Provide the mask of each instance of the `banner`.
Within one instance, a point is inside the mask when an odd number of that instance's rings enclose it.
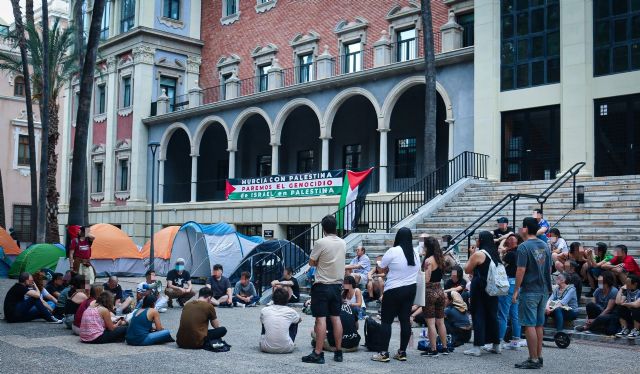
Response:
[[[344,170],[330,170],[328,171],[314,172],[298,174],[280,175],[244,179],[238,178],[227,180],[225,194],[227,200],[250,200],[276,198],[305,197],[327,195],[340,195],[342,191],[344,176]]]

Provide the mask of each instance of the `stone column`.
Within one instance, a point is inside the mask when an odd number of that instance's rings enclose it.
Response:
[[[105,112],[106,118],[103,124],[106,128],[105,152],[104,177],[105,184],[104,187],[104,201],[101,203],[106,206],[115,204],[114,199],[114,191],[117,181],[115,181],[117,164],[114,149],[116,148],[117,136],[117,121],[118,117],[117,104],[117,100],[118,96],[117,92],[117,80],[116,61],[115,57],[109,57],[107,60],[106,94],[107,96]]]
[[[387,34],[387,31],[383,30],[381,37],[378,41],[374,43],[374,67],[377,67],[391,64],[391,44]]]
[[[234,72],[231,77],[228,78],[225,83],[225,100],[235,99],[236,98],[240,96],[240,81]]]
[[[191,196],[190,201],[192,202],[196,202],[197,196],[198,171],[198,156],[200,156],[196,154],[192,154],[191,157],[192,162],[191,165]]]
[[[164,194],[164,167],[165,159],[159,159],[158,172],[158,203],[160,204],[164,202],[163,196]],[[152,181],[152,185],[153,187],[153,183]]]
[[[228,150],[229,154],[229,167],[228,178],[231,179],[235,178],[235,162],[236,150]]]
[[[330,138],[326,137],[328,138],[322,138],[322,144],[321,163],[321,170],[329,170],[329,144]]]
[[[271,175],[275,175],[279,174],[279,148],[280,144],[276,143],[271,143],[272,149],[272,156],[271,160],[272,166]]]
[[[387,193],[387,184],[388,152],[388,144],[387,135],[390,129],[378,129],[380,136],[380,159],[379,182],[379,193]]]
[[[162,115],[168,113],[169,113],[169,98],[166,94],[166,90],[162,89],[161,95],[157,98],[156,115]]]
[[[447,23],[440,27],[442,43],[442,52],[446,52],[461,48],[462,46],[462,39],[463,27],[459,25],[456,21],[455,14],[451,9],[448,15],[448,19]]]
[[[328,45],[325,45],[323,53],[317,57],[316,66],[317,72],[316,70],[316,75],[317,79],[329,78],[333,76],[333,71],[334,63],[333,58],[330,54],[328,50]]]
[[[279,63],[277,58],[274,58],[272,62],[272,66],[268,69],[267,73],[268,77],[268,82],[267,89],[270,90],[277,89],[283,87],[283,70]]]
[[[194,108],[202,105],[203,99],[203,92],[201,88],[200,88],[197,79],[195,82],[195,87],[189,90],[188,95],[189,93],[189,108]]]

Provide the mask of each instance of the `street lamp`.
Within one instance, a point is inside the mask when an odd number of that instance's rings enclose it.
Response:
[[[151,194],[151,227],[150,250],[150,265],[149,270],[154,271],[154,228],[155,198],[155,190],[156,186],[155,179],[155,172],[156,152],[160,144],[158,141],[148,143],[148,147],[151,151],[152,155],[152,172],[151,185],[152,189]]]

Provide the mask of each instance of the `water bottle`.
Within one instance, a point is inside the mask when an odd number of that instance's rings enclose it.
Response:
[[[423,327],[421,333],[421,337],[423,338],[427,338],[427,329]]]

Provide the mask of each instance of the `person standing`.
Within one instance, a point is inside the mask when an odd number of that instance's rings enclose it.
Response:
[[[425,241],[425,259],[423,263],[423,270],[425,273],[425,296],[426,304],[422,311],[428,327],[429,342],[436,342],[436,336],[439,335],[442,343],[442,353],[446,355],[449,351],[446,338],[447,332],[444,321],[445,316],[444,312],[446,301],[446,297],[441,285],[445,263],[441,248],[437,240],[433,237],[428,237]],[[436,344],[431,344],[431,350],[422,353],[423,356],[435,357],[439,355]]]
[[[192,284],[190,274],[185,268],[185,260],[179,257],[176,261],[175,268],[167,273],[167,285],[165,292],[168,298],[168,307],[173,309],[173,299],[177,299],[179,305],[183,307],[186,302],[196,295],[192,288]]]
[[[332,321],[336,350],[334,354],[334,361],[343,362],[342,343],[343,331],[340,316],[342,301],[341,291],[345,268],[346,246],[345,242],[337,236],[337,222],[335,217],[327,215],[321,221],[324,237],[316,241],[310,256],[309,266],[316,266],[315,281],[311,290],[311,309],[315,322],[314,330],[317,337],[314,349],[310,354],[302,358],[302,362],[324,364],[323,345],[327,331],[327,316]]]
[[[89,231],[89,227],[84,226],[81,227],[77,238],[72,239],[69,249],[70,268],[77,274],[82,263],[90,267],[91,249],[93,238]],[[89,283],[92,283],[91,279]]]
[[[537,219],[532,217],[528,217],[523,220],[523,227],[521,233],[525,241],[517,247],[517,257],[516,286],[512,299],[512,304],[519,300],[519,313],[520,323],[524,328],[530,358],[521,363],[515,364],[515,368],[528,369],[539,369],[543,367],[542,348],[544,329],[546,300],[551,292],[551,253],[546,243],[538,237],[540,226]]]
[[[520,346],[521,330],[518,313],[518,303],[512,303],[512,299],[515,288],[517,265],[517,254],[518,240],[515,235],[511,235],[501,242],[499,249],[508,279],[510,287],[508,294],[498,297],[498,314],[499,336],[500,341],[504,340],[507,328],[507,322],[511,320],[512,336],[510,343],[505,348],[513,350],[518,350]]]
[[[406,351],[411,335],[411,324],[410,320],[411,308],[415,299],[417,287],[417,274],[419,270],[419,257],[412,245],[413,237],[410,229],[403,227],[397,231],[393,247],[387,250],[380,263],[380,268],[387,272],[382,300],[380,337],[383,350],[372,357],[372,361],[385,362],[390,362],[389,344],[392,332],[391,326],[397,316],[400,323],[400,348],[393,358],[399,361],[407,361]]]

